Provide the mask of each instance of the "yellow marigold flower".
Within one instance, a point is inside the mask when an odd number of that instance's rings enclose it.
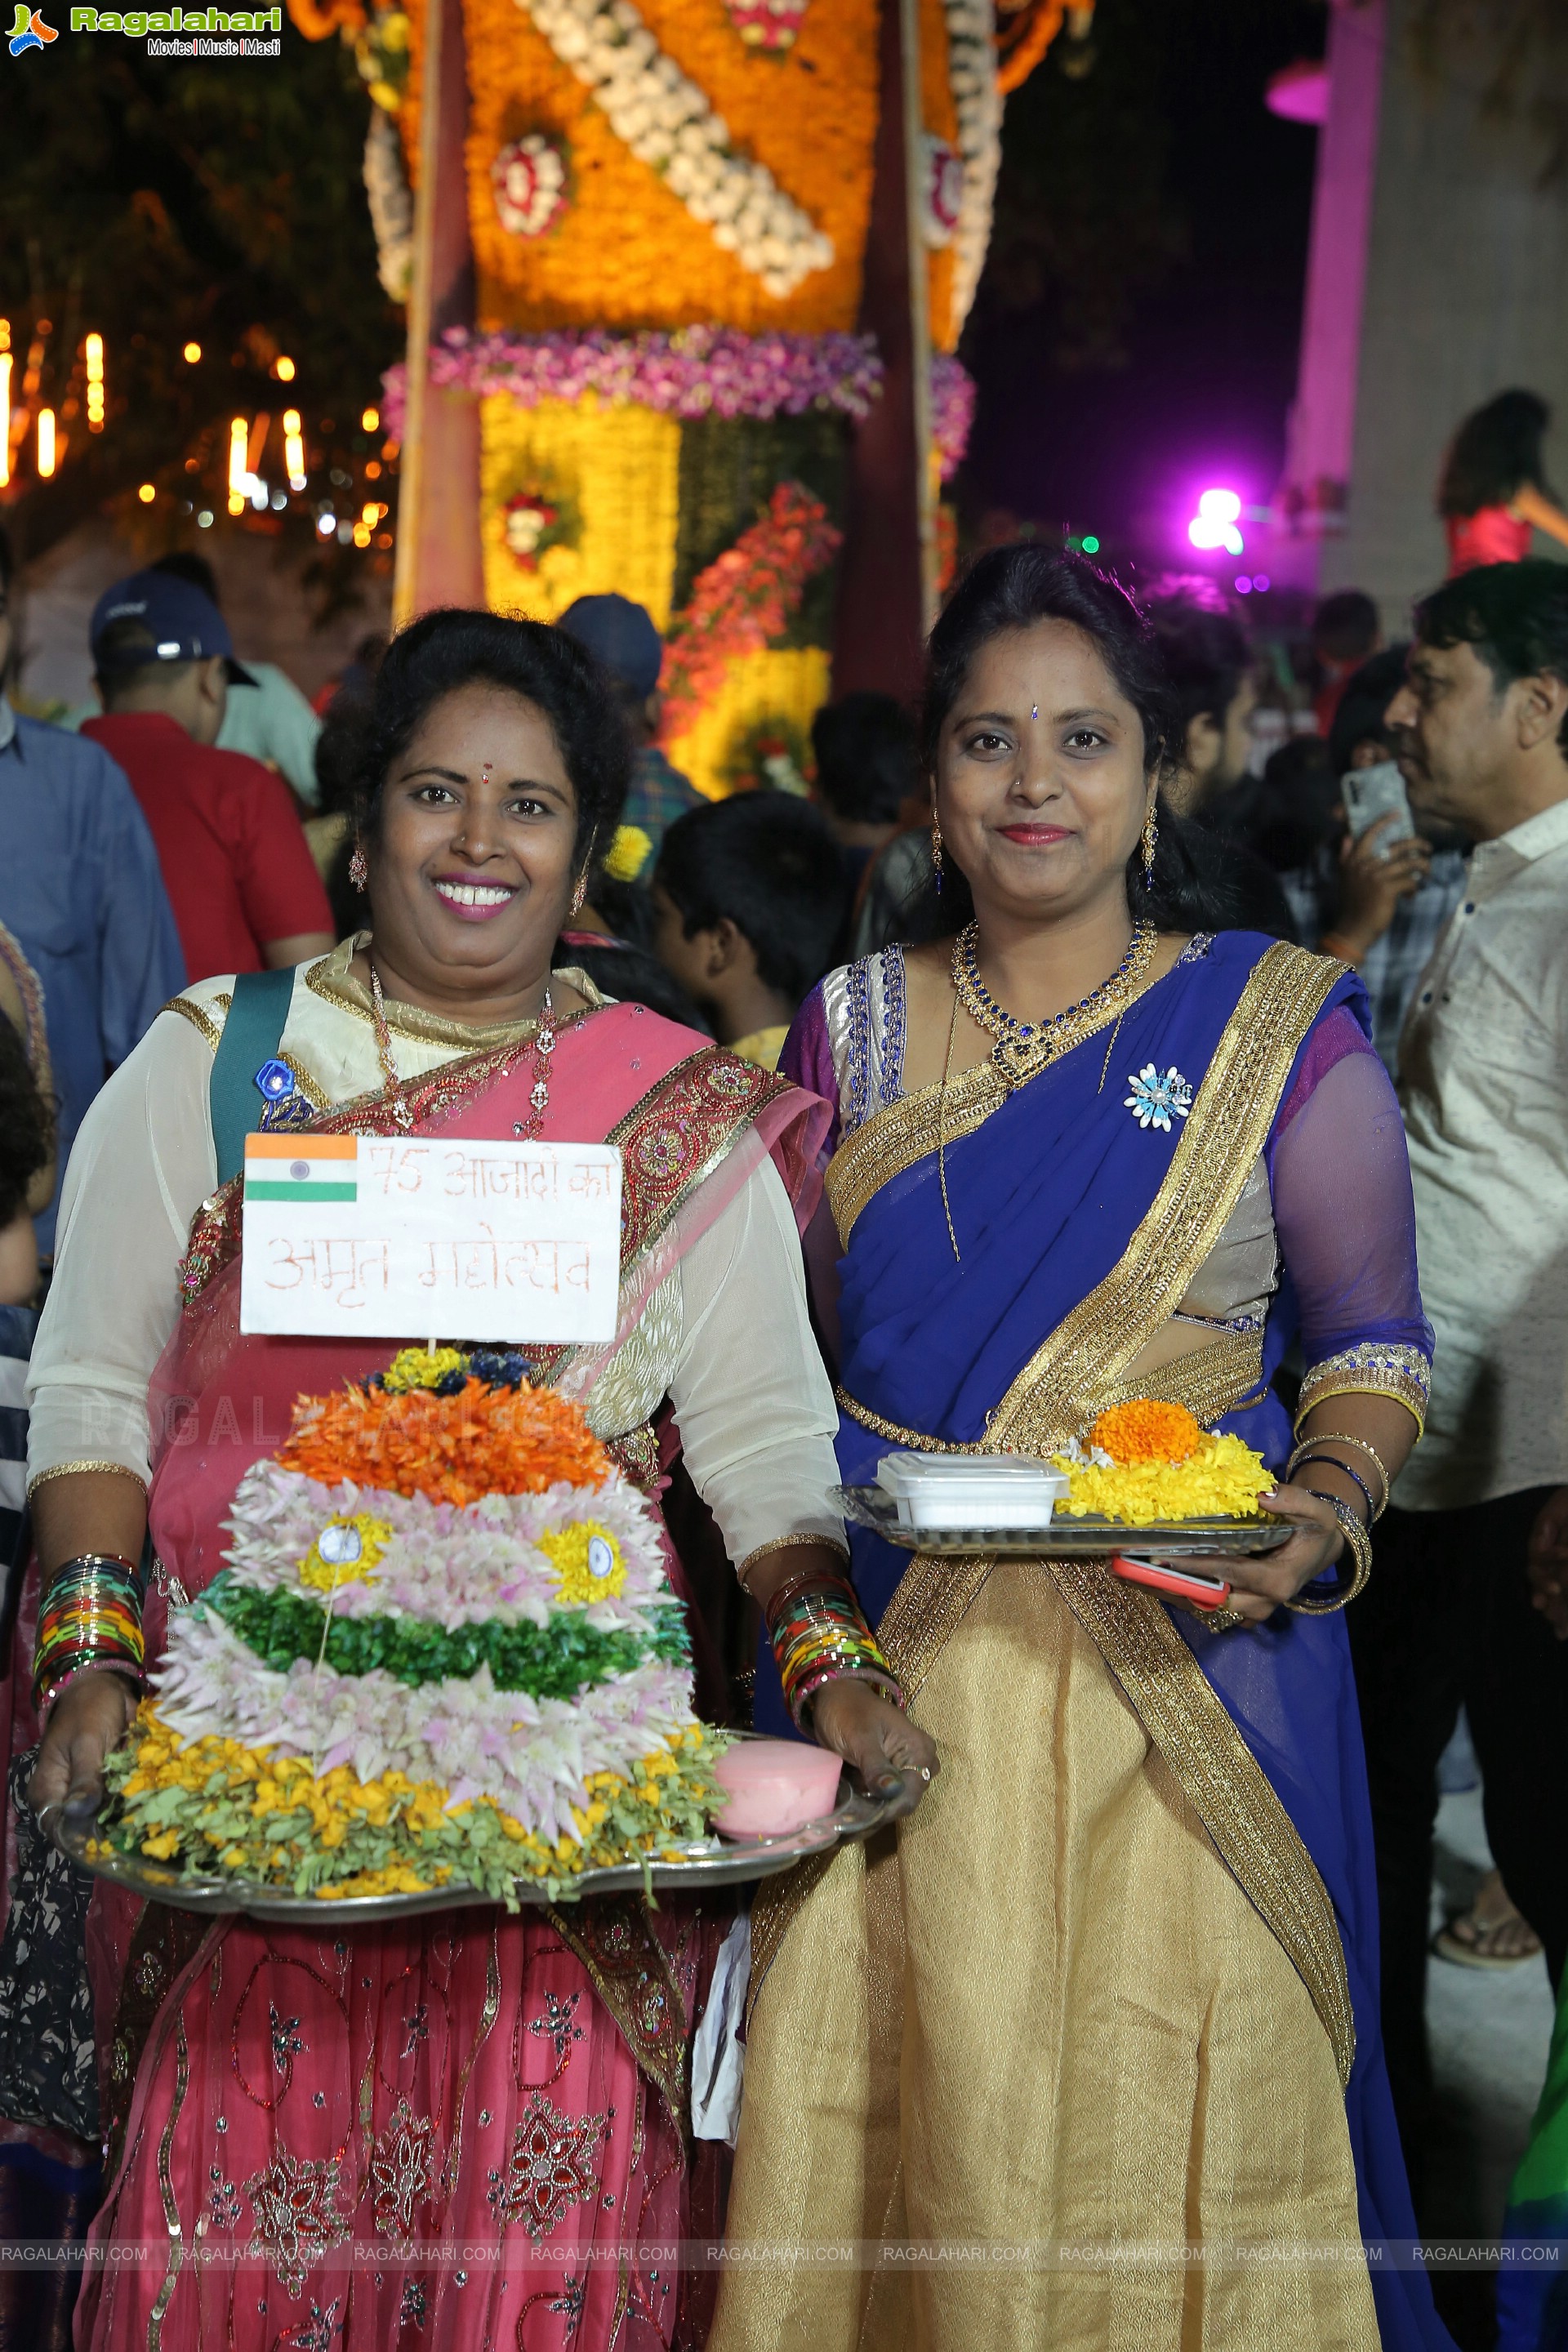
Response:
[[[640,826],[624,824],[617,826],[603,860],[605,870],[615,881],[634,882],[642,872],[651,856],[653,845],[650,835]]]
[[[461,1374],[467,1371],[467,1358],[455,1348],[443,1348],[431,1351],[422,1348],[408,1348],[399,1351],[383,1378],[383,1387],[391,1393],[403,1394],[413,1389],[435,1390],[448,1374]]]
[[[390,1522],[365,1512],[337,1516],[328,1521],[297,1570],[302,1584],[329,1592],[354,1581],[374,1582],[374,1570],[394,1533]],[[358,1539],[359,1548],[353,1558],[334,1562],[321,1557],[321,1539],[331,1529],[352,1530]]]
[[[178,1829],[170,1828],[142,1841],[142,1852],[159,1860],[170,1858],[177,1852],[181,1842],[181,1834]]]
[[[585,1605],[620,1592],[626,1583],[626,1567],[618,1543],[605,1528],[594,1521],[579,1521],[539,1537],[539,1547],[551,1560],[558,1575],[558,1598],[568,1604]]]

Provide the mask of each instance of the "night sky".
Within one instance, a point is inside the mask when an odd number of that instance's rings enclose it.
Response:
[[[1064,264],[1053,236],[1039,299],[1020,309],[1016,270],[983,288],[963,351],[981,386],[976,425],[959,493],[972,525],[987,507],[1005,506],[1047,530],[1095,531],[1110,561],[1179,563],[1190,493],[1205,481],[1229,481],[1252,502],[1266,503],[1279,478],[1287,407],[1293,397],[1317,132],[1268,113],[1264,86],[1279,66],[1323,51],[1326,9],[1281,0],[1101,0],[1094,35],[1096,59],[1088,79],[1068,81],[1051,58],[1009,105],[1007,173],[1015,219],[1050,218],[1086,215]],[[1123,364],[1105,364],[1073,320],[1096,292],[1111,296]]]

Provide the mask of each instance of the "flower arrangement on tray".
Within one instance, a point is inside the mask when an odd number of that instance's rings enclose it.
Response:
[[[1068,1517],[1103,1517],[1133,1527],[1197,1518],[1247,1518],[1257,1516],[1260,1497],[1277,1483],[1259,1454],[1236,1435],[1208,1433],[1184,1407],[1157,1400],[1134,1399],[1107,1409],[1089,1426],[1084,1442],[1076,1441],[1052,1460],[1069,1475],[1069,1492],[1057,1509]]]
[[[686,1622],[664,1573],[658,1523],[648,1504],[615,1467],[576,1406],[550,1389],[532,1389],[519,1356],[408,1349],[363,1386],[299,1400],[284,1447],[248,1471],[235,1497],[226,1567],[172,1628],[128,1741],[110,1760],[100,1835],[113,1850],[205,1876],[227,1873],[283,1893],[332,1899],[472,1885],[515,1908],[514,1880],[534,1880],[554,1899],[587,1869],[647,1862],[707,1832],[724,1799],[712,1772],[724,1742],[695,1719]]]

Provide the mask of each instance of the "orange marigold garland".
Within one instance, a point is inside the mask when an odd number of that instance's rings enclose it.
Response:
[[[557,1483],[597,1488],[610,1473],[610,1461],[576,1405],[549,1389],[497,1390],[470,1376],[458,1392],[443,1396],[417,1387],[404,1392],[349,1386],[326,1397],[300,1399],[289,1439],[278,1456],[281,1465],[331,1486],[343,1480],[464,1507],[488,1494],[541,1493]]]

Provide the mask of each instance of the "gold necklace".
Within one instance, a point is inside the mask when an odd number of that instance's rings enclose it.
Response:
[[[523,1139],[537,1139],[549,1102],[549,1061],[557,1043],[551,991],[547,983],[531,1041],[535,1075],[530,1094],[531,1112],[528,1119],[514,1124],[513,1134]],[[374,959],[367,954],[374,1037],[384,1083],[384,1089],[392,1118],[405,1131],[413,1129],[416,1116],[408,1104],[394,1063],[384,992]]]
[[[994,1041],[990,1057],[1011,1089],[1065,1055],[1131,1001],[1153,957],[1158,937],[1153,923],[1142,919],[1134,925],[1131,940],[1117,970],[1077,1004],[1038,1024],[1023,1022],[1000,1005],[979,979],[976,958],[978,924],[972,921],[953,940],[951,969],[955,1011],[959,1005]]]

